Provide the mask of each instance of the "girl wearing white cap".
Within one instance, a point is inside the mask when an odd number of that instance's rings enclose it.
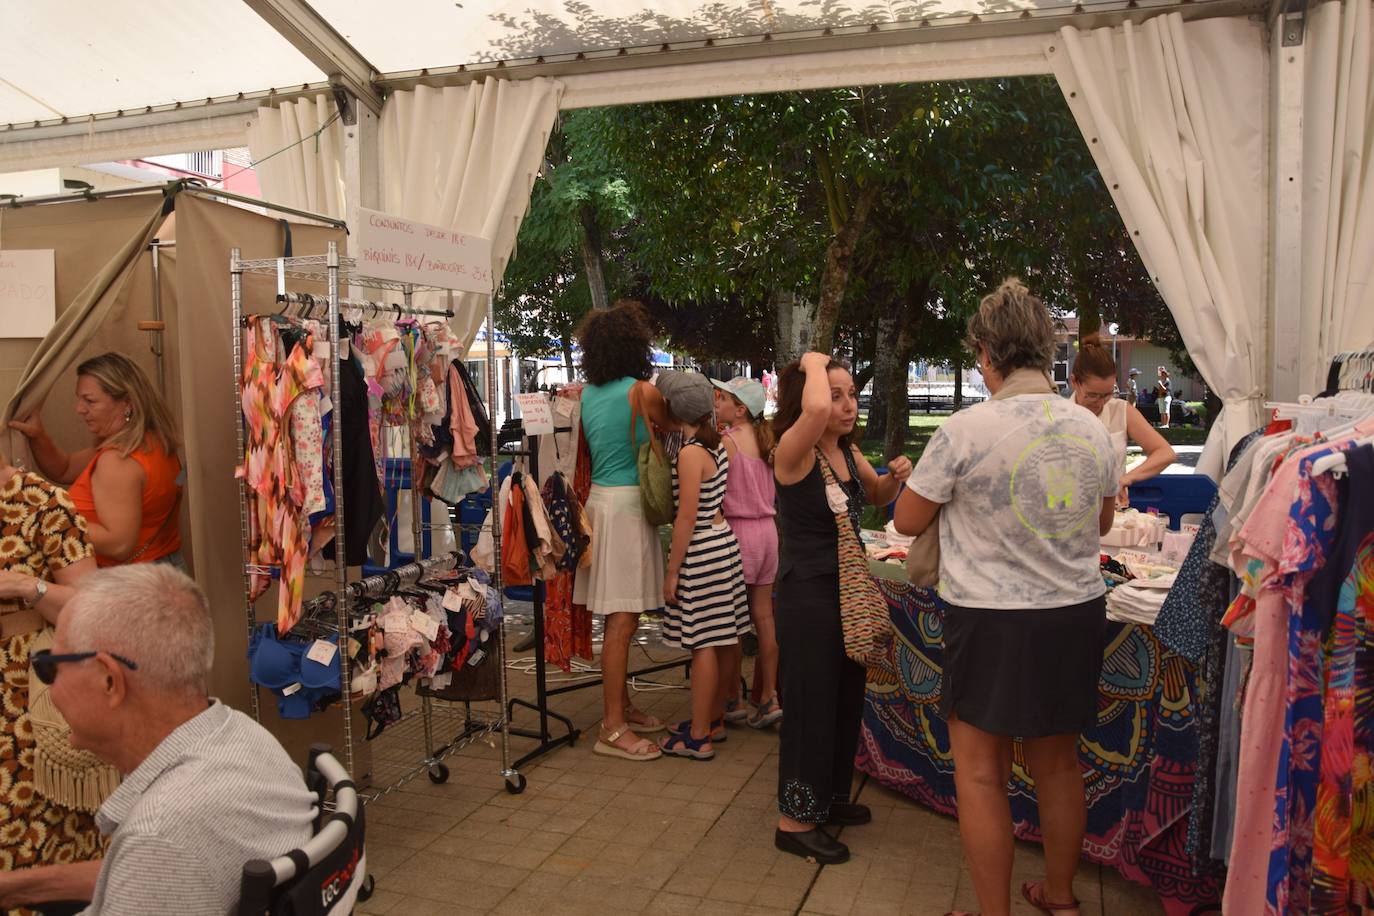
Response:
[[[736,652],[721,679],[726,698],[725,717],[728,722],[746,721],[752,727],[762,729],[780,721],[784,713],[777,696],[778,648],[774,623],[772,594],[778,570],[778,533],[776,525],[776,489],[770,458],[774,443],[770,425],[763,416],[766,400],[765,388],[756,380],[741,376],[726,383],[715,381],[717,419],[723,426],[723,444],[733,464],[722,509],[739,543],[751,617],[758,640],[758,658],[754,670],[753,697],[748,708],[739,694],[742,653]]]

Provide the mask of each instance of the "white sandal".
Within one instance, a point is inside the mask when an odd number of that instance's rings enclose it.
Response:
[[[595,754],[638,762],[655,760],[662,756],[662,750],[656,744],[640,736],[635,747],[646,747],[641,754],[614,744],[625,734],[631,731],[631,727],[628,723],[607,735],[603,728],[599,730],[598,739],[593,749]]]

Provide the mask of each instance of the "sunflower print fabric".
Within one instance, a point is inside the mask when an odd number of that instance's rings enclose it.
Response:
[[[7,870],[45,864],[69,863],[99,857],[103,847],[93,815],[75,812],[35,795],[33,784],[34,739],[28,718],[29,649],[37,633],[27,633],[0,641],[0,701],[3,705],[3,724],[0,728],[0,868]],[[34,474],[18,473],[0,489],[0,568],[53,581],[53,572],[95,555],[87,539],[85,519],[79,515],[66,493]]]

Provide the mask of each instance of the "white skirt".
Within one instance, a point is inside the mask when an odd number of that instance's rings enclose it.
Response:
[[[585,606],[594,614],[639,613],[663,607],[664,555],[657,529],[649,525],[643,518],[639,487],[605,487],[593,485],[585,508],[592,530],[591,562],[589,567],[577,569],[572,602]]]

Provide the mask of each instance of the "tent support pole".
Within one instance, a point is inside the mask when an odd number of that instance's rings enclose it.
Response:
[[[1270,166],[1269,261],[1265,344],[1267,348],[1267,396],[1273,400],[1294,401],[1314,376],[1315,368],[1304,363],[1302,282],[1303,168],[1302,114],[1304,90],[1305,49],[1301,42],[1291,43],[1282,10],[1276,4],[1270,28]]]

